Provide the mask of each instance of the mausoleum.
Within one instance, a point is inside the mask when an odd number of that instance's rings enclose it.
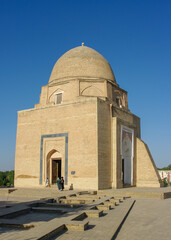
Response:
[[[15,187],[44,187],[48,177],[50,184],[55,184],[57,178],[63,176],[65,181],[65,188],[67,189],[72,185],[74,189],[90,189],[95,190],[113,188],[122,188],[126,186],[147,187],[160,187],[161,180],[147,145],[141,140],[140,125],[140,118],[135,115],[129,110],[128,105],[127,92],[119,87],[110,65],[104,57],[96,51],[83,45],[70,50],[60,57],[54,66],[48,84],[41,88],[40,102],[35,105],[33,109],[23,110],[18,112],[18,118],[16,144],[15,169]]]

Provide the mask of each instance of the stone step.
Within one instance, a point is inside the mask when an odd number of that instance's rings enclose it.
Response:
[[[60,199],[59,202],[63,204],[63,203],[66,204],[88,204],[94,202],[92,200],[78,199]]]
[[[86,219],[87,217],[86,213],[84,212],[80,213],[78,214],[80,215],[78,215],[73,218],[72,217],[72,221],[82,221]]]
[[[46,208],[48,207],[32,207],[32,211],[37,212],[52,213],[57,213],[62,214],[66,213],[66,212],[60,209],[50,207]]]
[[[94,218],[98,218],[103,215],[103,210],[88,210],[84,213],[86,213],[87,217]]]
[[[109,205],[98,205],[95,207],[99,210],[110,210],[111,208],[111,206]]]
[[[14,229],[12,228],[23,229],[30,229],[34,227],[36,227],[32,224],[25,224],[17,222],[16,219],[7,219],[9,220],[5,219],[0,219],[0,227],[10,228]]]
[[[121,203],[121,200],[119,199],[110,199],[110,202],[115,203]]]
[[[108,206],[112,206],[112,207],[116,206],[116,202],[113,202],[107,201],[103,203],[104,205]]]
[[[1,210],[0,214],[0,218],[3,219],[10,219],[18,216],[21,215],[28,213],[31,211],[31,207],[26,206],[22,204],[18,206],[16,204],[16,206],[4,209]]]
[[[52,207],[56,208],[54,207],[59,208],[79,208],[83,206],[82,204],[70,204],[56,203],[39,203],[37,207]]]
[[[89,222],[86,220],[82,220],[84,221],[71,221],[65,224],[65,225],[68,230],[77,231],[84,231],[88,228]]]
[[[125,200],[127,198],[124,196],[114,196],[114,200],[115,199]]]
[[[94,200],[99,199],[101,198],[101,197],[97,195],[82,195],[76,194],[76,198],[80,198],[83,199],[81,198],[92,199],[96,199]],[[67,199],[69,198],[68,196]]]
[[[90,192],[88,191],[82,191],[80,192],[77,193],[81,195],[87,194],[90,194]]]
[[[83,200],[92,202],[95,201],[93,198],[81,197],[72,197],[66,196],[66,200],[76,200],[80,201]]]

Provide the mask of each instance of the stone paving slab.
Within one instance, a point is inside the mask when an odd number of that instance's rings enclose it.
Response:
[[[15,219],[16,220],[10,219],[10,221],[6,219],[1,219],[0,222],[0,226],[1,228],[6,227],[6,228],[8,227],[12,229],[12,228],[25,229],[29,229],[33,227],[35,226],[32,224],[24,224],[20,221],[18,221]]]
[[[20,231],[19,228],[17,232],[16,229],[8,229],[11,231],[7,232],[2,232],[2,228],[1,231],[0,239],[14,240],[15,239],[19,240],[34,239],[38,239],[52,231],[53,231],[58,228],[62,225],[61,221],[61,217],[56,215],[55,218],[52,219],[52,214],[46,214],[42,215],[42,213],[35,213],[34,215],[35,217],[31,219],[29,215],[22,216],[22,220],[21,218],[17,218],[17,222],[24,222],[29,223],[35,225],[35,227],[29,230]],[[69,216],[65,218],[69,218]]]
[[[30,231],[28,230],[23,230],[22,228],[22,230],[18,228],[13,229],[9,228],[5,228],[5,229],[1,227],[0,228],[0,239],[3,240],[11,240],[18,239],[17,237],[20,232],[23,236],[24,236],[26,232],[26,231]]]
[[[20,211],[21,215],[22,213],[26,213],[30,211],[31,209],[31,207],[29,207],[23,204],[19,205],[19,204],[14,207],[2,209],[0,213],[0,218],[9,218],[17,216],[15,215],[18,214]]]
[[[126,220],[116,238],[116,240],[129,240],[127,239],[136,240],[170,240],[171,238],[171,199],[162,200],[158,199],[137,199],[135,204],[129,215]]]
[[[0,188],[0,196],[7,196],[11,193],[17,189],[13,188]]]

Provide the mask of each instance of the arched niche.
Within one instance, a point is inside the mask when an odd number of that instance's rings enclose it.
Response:
[[[60,94],[63,96],[64,91],[61,89],[59,88],[57,89],[50,94],[49,98],[48,102],[49,100],[49,103],[55,103],[56,101],[55,100],[56,96],[58,96]],[[63,97],[62,96],[62,98],[63,98]]]
[[[81,95],[88,96],[103,96],[103,92],[98,88],[92,85],[90,86],[89,86],[82,90]]]
[[[52,149],[47,155],[46,160],[46,178],[48,178],[50,183],[50,184],[54,184],[56,181],[57,177],[61,177],[62,165],[62,154],[58,151],[56,149]]]

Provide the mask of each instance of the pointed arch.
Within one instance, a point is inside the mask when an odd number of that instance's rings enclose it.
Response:
[[[46,178],[50,179],[50,160],[53,154],[57,152],[57,150],[53,149],[47,154],[46,161]]]
[[[102,96],[103,94],[103,92],[98,88],[92,85],[90,86],[89,86],[82,90],[81,95],[96,96]]]
[[[56,93],[61,93],[62,92],[63,94],[64,90],[59,88],[58,88],[52,92],[49,97],[49,101],[51,97],[54,97],[52,96]]]
[[[55,161],[60,159],[60,163],[62,159],[62,154],[58,151],[56,149],[52,149],[47,155],[46,160],[46,178],[48,178],[51,184],[52,183],[54,182],[52,178],[53,178],[53,163],[52,165],[53,159],[55,163]],[[61,167],[61,164],[60,165]]]
[[[45,150],[44,145],[44,141],[45,139],[56,138],[60,137],[58,138],[64,137],[65,141],[64,151],[63,160],[64,160],[63,165],[63,176],[65,176],[65,185],[69,184],[68,183],[68,133],[60,133],[56,134],[53,134],[41,135],[40,152],[40,176],[39,181],[41,185],[43,182],[43,160],[45,164],[44,169],[45,176],[44,180],[46,180],[46,157],[49,156],[56,151],[57,151],[56,149],[52,149],[52,150],[47,153],[49,153],[48,155],[44,155],[45,152],[43,151]]]

